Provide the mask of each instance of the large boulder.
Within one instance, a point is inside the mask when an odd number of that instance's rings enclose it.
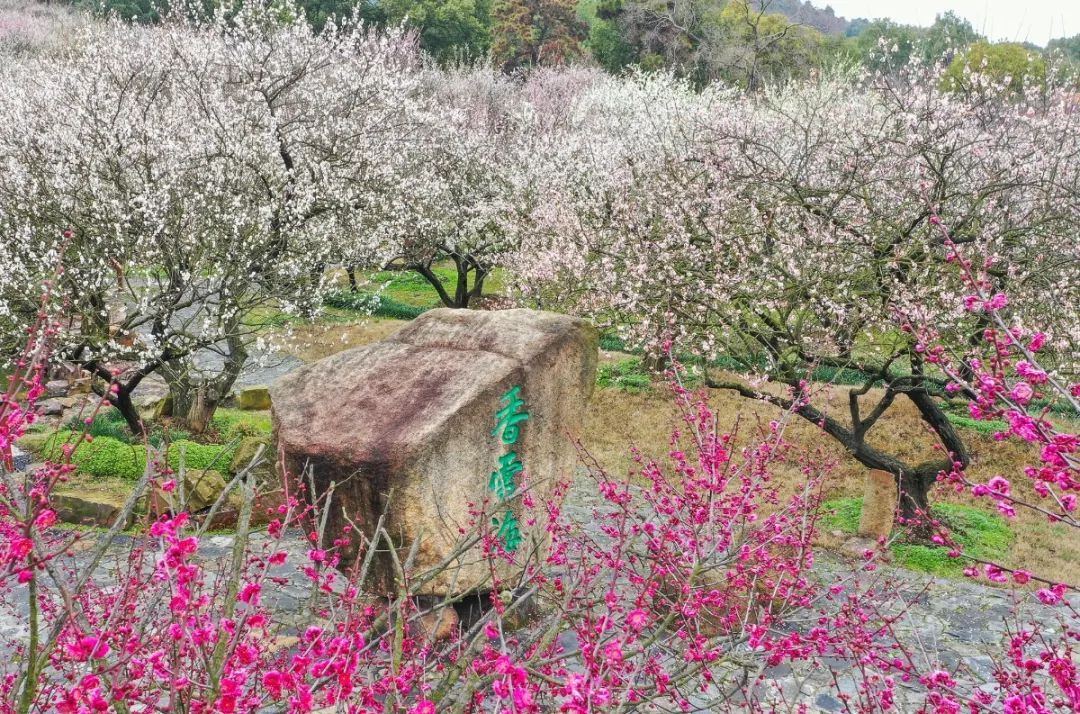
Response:
[[[548,495],[556,479],[570,475],[577,457],[570,437],[579,432],[594,379],[597,354],[597,333],[584,320],[524,309],[487,312],[441,309],[427,312],[385,341],[346,351],[293,371],[271,389],[276,440],[289,475],[312,467],[317,491],[334,482],[337,506],[330,510],[326,539],[341,537],[349,520],[369,535],[384,512],[386,529],[404,555],[419,539],[415,562],[420,571],[437,565],[455,549],[479,504],[489,502],[484,518],[492,520],[508,550],[544,548],[547,539],[522,516],[520,498],[508,498],[527,476],[529,489],[539,501]],[[490,588],[490,567],[473,550],[424,586],[423,594],[459,593]],[[369,588],[392,591],[395,573],[388,552],[376,557]],[[354,534],[342,560],[345,567],[355,560],[359,538]],[[511,565],[500,562],[501,576],[512,575]]]
[[[55,510],[60,521],[72,524],[105,528],[111,528],[123,512],[123,507],[127,499],[126,495],[105,489],[82,488],[77,491],[55,491],[49,495],[50,504]],[[135,514],[129,514],[120,527],[127,528],[133,524]]]
[[[243,410],[254,411],[267,410],[271,408],[271,397],[268,388],[264,385],[255,385],[242,388],[237,395],[237,404],[239,409]]]

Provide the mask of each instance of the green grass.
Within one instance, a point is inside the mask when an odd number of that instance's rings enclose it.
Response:
[[[248,411],[218,408],[211,420],[211,430],[218,435],[217,441],[225,445],[238,437],[268,435],[272,432],[272,421],[268,412]]]
[[[603,388],[612,388],[631,393],[642,393],[648,391],[652,385],[652,381],[639,358],[627,358],[615,363],[600,365],[597,370],[596,385]]]
[[[952,504],[937,504],[932,507],[934,515],[949,527],[953,537],[965,555],[983,560],[1000,561],[1005,557],[1015,537],[1004,518],[996,514],[971,507]],[[952,558],[948,556],[949,549],[945,547],[904,542],[902,534],[890,547],[895,563],[902,567],[941,576],[958,577],[970,562],[965,558]],[[827,529],[854,534],[857,530],[862,508],[862,498],[845,498],[826,501],[823,505],[822,525]]]
[[[366,279],[374,289],[382,288],[381,292],[382,296],[398,303],[414,307],[430,308],[438,306],[441,302],[435,288],[420,274],[410,271],[378,271],[367,275]],[[444,266],[434,266],[433,271],[440,279],[448,292],[452,292],[455,284],[456,274],[452,268]]]
[[[345,290],[330,292],[324,298],[324,305],[338,310],[395,319],[410,320],[414,319],[424,312],[438,306],[434,304],[423,307],[404,303],[386,295],[377,295],[362,291],[352,292]]]
[[[998,432],[1009,432],[1009,427],[1006,422],[998,420],[988,420],[984,421],[975,419],[971,417],[946,411],[946,418],[955,426],[959,428],[974,431],[983,436],[992,436]]]
[[[441,305],[441,301],[434,287],[421,275],[415,271],[395,270],[377,270],[372,272],[356,274],[361,291],[370,294],[380,293],[383,298],[406,306],[430,309]],[[483,295],[500,295],[506,291],[506,272],[500,268],[495,268],[487,276],[484,283]],[[447,292],[453,294],[457,277],[456,271],[452,263],[448,261],[434,265],[431,271],[439,278]]]

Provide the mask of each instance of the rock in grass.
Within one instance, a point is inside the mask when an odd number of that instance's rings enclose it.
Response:
[[[156,400],[153,405],[153,417],[154,421],[158,421],[165,417],[172,415],[172,398],[170,394]]]
[[[239,409],[251,411],[262,411],[271,409],[271,396],[268,387],[264,385],[256,385],[242,388],[237,395],[237,405]]]
[[[67,380],[50,380],[45,385],[45,392],[48,397],[53,398],[64,397],[68,396],[70,387]]]
[[[595,375],[598,335],[583,320],[532,310],[481,311],[438,309],[427,312],[383,342],[347,351],[297,369],[276,383],[272,390],[275,433],[289,474],[299,474],[310,462],[317,491],[323,492],[334,481],[337,505],[330,510],[327,539],[341,536],[347,523],[341,509],[369,538],[381,514],[386,514],[385,527],[404,557],[417,540],[416,571],[428,570],[449,556],[474,519],[470,512],[488,501],[481,522],[494,530],[506,549],[524,552],[546,546],[546,537],[527,525],[519,498],[511,498],[525,480],[541,504],[557,479],[569,476],[577,460],[571,436],[579,433]],[[474,548],[421,588],[424,594],[460,593],[491,588],[489,565]],[[392,560],[386,552],[377,555],[368,589],[389,593],[395,576]],[[355,534],[343,553],[346,566],[356,558],[360,540]],[[514,573],[509,565],[499,560],[498,574],[505,579]]]
[[[77,525],[111,528],[120,515],[126,500],[122,495],[104,492],[71,492],[55,491],[50,494],[49,500],[60,521]],[[133,514],[130,514],[121,527],[128,528],[133,524]]]
[[[31,454],[24,451],[17,446],[12,446],[11,450],[12,464],[15,471],[26,471],[32,462],[34,457]]]
[[[37,410],[41,416],[57,416],[62,415],[64,411],[64,407],[59,399],[48,399],[38,404]]]
[[[192,513],[197,513],[213,505],[227,486],[227,482],[220,472],[214,470],[186,469],[183,486],[187,505],[187,510]]]

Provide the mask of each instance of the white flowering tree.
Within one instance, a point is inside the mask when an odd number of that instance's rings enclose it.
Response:
[[[512,188],[518,154],[520,92],[511,82],[490,67],[482,64],[445,70],[429,65],[423,77],[423,105],[416,114],[417,123],[405,139],[404,154],[395,159],[400,169],[389,211],[383,216],[379,230],[384,251],[389,257],[385,269],[418,272],[434,289],[445,307],[466,308],[482,295],[485,280],[510,248],[506,222],[511,212]],[[445,263],[453,266],[453,279],[445,280],[436,269]]]
[[[638,128],[620,147],[613,141],[592,156],[608,164],[617,151],[622,170],[598,172],[619,180],[596,192],[595,174],[584,170],[532,217],[538,248],[521,254],[525,285],[561,305],[622,325],[627,332],[655,349],[668,337],[677,348],[708,358],[724,355],[786,387],[781,390],[711,373],[709,384],[794,410],[838,440],[860,463],[896,474],[906,517],[928,508],[928,492],[940,471],[968,462],[967,449],[939,403],[944,378],[926,365],[922,346],[906,325],[926,321],[941,326],[959,346],[978,335],[985,325],[959,308],[962,293],[935,222],[951,225],[954,238],[1004,266],[995,276],[1013,300],[1012,315],[1019,322],[1055,323],[1062,364],[1075,359],[1076,330],[1068,315],[1080,301],[1080,255],[1077,251],[1080,121],[1066,92],[1050,90],[1015,102],[1002,90],[964,99],[941,93],[934,76],[858,82],[841,78],[794,86],[758,97],[705,96],[639,104]],[[899,397],[911,400],[946,452],[914,464],[904,461],[867,435]],[[848,417],[825,413],[811,384],[815,368],[848,369],[860,382],[849,390]]]
[[[156,371],[168,380],[178,415],[199,431],[242,369],[262,315],[271,310],[310,315],[319,305],[324,269],[365,220],[400,116],[407,106],[416,58],[414,39],[399,33],[368,34],[361,27],[333,28],[317,35],[302,21],[281,25],[276,9],[252,3],[227,18],[224,14],[202,23],[176,22],[149,30],[115,23],[89,28],[80,36],[76,51],[47,61],[7,66],[7,85],[19,88],[0,99],[0,150],[5,167],[0,184],[6,250],[2,314],[17,323],[30,313],[27,290],[62,265],[61,292],[69,318],[61,353],[117,387],[115,400],[133,430],[141,428],[130,396],[140,382]]]

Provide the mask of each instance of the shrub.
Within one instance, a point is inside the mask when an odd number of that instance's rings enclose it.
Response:
[[[145,464],[145,452],[141,446],[135,446],[110,436],[101,436],[79,443],[71,455],[71,461],[79,472],[96,477],[116,477],[131,480],[138,479],[143,472]],[[61,447],[65,444],[73,442],[77,437],[74,431],[61,430],[48,439],[43,450],[43,456],[50,461],[61,461],[63,453]]]
[[[624,340],[616,335],[606,334],[600,337],[599,344],[600,348],[607,351],[632,352]]]
[[[111,437],[103,436],[79,443],[71,455],[71,461],[78,472],[96,477],[112,477],[135,480],[142,475],[146,462],[145,450],[141,445],[127,443]],[[186,440],[171,442],[167,457],[171,469],[179,469],[182,453],[187,467],[194,469],[216,468],[220,470],[226,470],[232,459],[233,448],[215,444],[201,444]],[[63,430],[48,438],[43,447],[43,457],[52,461],[62,460],[61,446],[76,439],[75,431]]]
[[[183,455],[185,466],[190,469],[213,469],[221,471],[227,470],[235,450],[235,445],[203,444],[191,441],[181,440],[171,444],[167,457],[170,468],[178,470]]]
[[[82,416],[76,415],[66,421],[63,428],[72,431],[81,431],[85,428],[86,432],[95,437],[109,437],[127,443],[131,443],[132,436],[121,413],[116,408],[107,408],[99,411],[94,417],[90,424],[86,425]]]
[[[138,445],[142,441],[133,436],[127,426],[122,414],[117,409],[109,408],[100,411],[93,419],[89,425],[85,424],[84,418],[77,415],[67,420],[63,426],[64,430],[75,432],[85,431],[95,438],[106,437],[128,444]],[[191,435],[188,431],[170,428],[162,424],[151,424],[148,440],[155,446],[160,446],[165,442],[173,443],[178,441],[190,439]]]
[[[226,445],[239,437],[269,435],[272,430],[271,418],[265,413],[228,409],[218,409],[211,421],[211,430],[219,435],[218,442]]]
[[[1008,432],[1009,428],[1008,424],[1004,421],[996,420],[983,421],[959,414],[947,412],[946,416],[951,423],[960,428],[972,430],[983,436],[992,436],[996,433],[1001,432]]]

